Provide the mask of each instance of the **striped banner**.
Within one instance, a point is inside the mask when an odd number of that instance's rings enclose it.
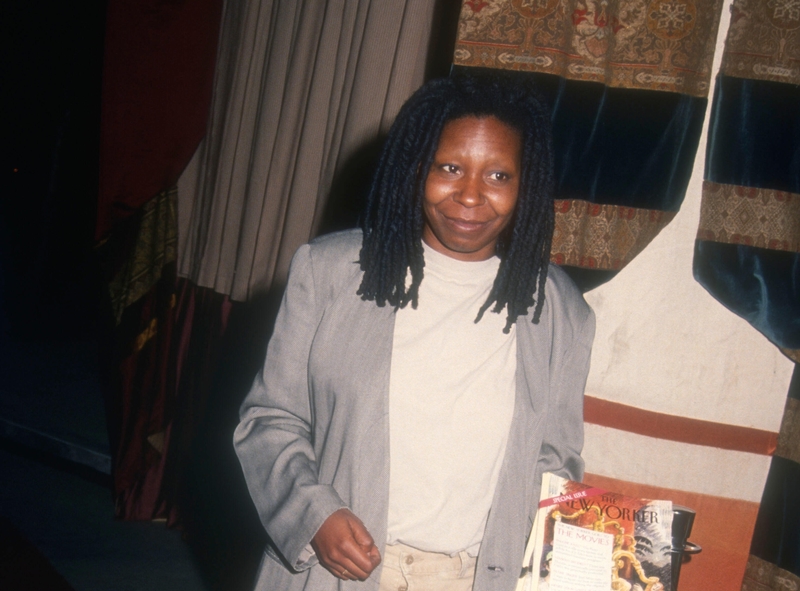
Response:
[[[770,465],[770,455],[777,447],[778,433],[654,412],[588,396],[585,404],[586,440],[584,455],[587,473],[583,481],[592,486],[643,498],[666,499],[694,510],[697,516],[690,539],[704,550],[683,567],[680,581],[682,590],[738,591],[748,563],[751,538],[754,530],[763,488]]]

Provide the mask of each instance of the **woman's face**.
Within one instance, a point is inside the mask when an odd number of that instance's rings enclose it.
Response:
[[[426,179],[423,208],[425,220],[422,237],[426,244],[435,250],[458,260],[469,261],[486,260],[494,255],[498,238],[511,220],[518,197],[521,162],[521,138],[518,131],[493,117],[479,117],[468,116],[448,122],[442,130],[433,164]]]

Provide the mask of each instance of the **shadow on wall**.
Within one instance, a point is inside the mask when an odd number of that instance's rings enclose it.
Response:
[[[324,210],[323,217],[318,234],[321,235],[358,226],[361,215],[364,210],[374,171],[377,165],[386,136],[381,136],[367,143],[353,153],[344,165],[332,184],[330,195]]]

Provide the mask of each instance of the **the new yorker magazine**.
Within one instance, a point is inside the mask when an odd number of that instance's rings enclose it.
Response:
[[[543,480],[539,509],[525,555],[524,577],[518,587],[520,591],[671,591],[672,502],[640,499],[598,489],[546,473]]]

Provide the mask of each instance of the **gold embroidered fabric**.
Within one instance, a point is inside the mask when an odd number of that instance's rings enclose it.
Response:
[[[725,243],[738,244],[784,251],[800,252],[800,194],[750,187],[714,183],[706,181],[703,187],[703,197],[697,239]]]
[[[465,0],[461,11],[454,60],[456,65],[519,70],[555,74],[569,79],[599,82],[609,86],[674,92],[707,97],[722,0]]]
[[[792,573],[780,568],[776,565],[752,555],[750,555],[746,568],[744,579],[741,587],[742,591],[797,591],[800,587],[800,578]]]
[[[731,20],[721,70],[725,75],[742,78],[780,82],[800,85],[800,2],[796,0],[734,0],[731,10]]]
[[[162,270],[165,265],[176,260],[177,250],[177,187],[160,193],[143,206],[143,213],[135,246],[132,255],[109,284],[109,289],[116,322],[120,322],[125,309],[149,291],[161,277]]]
[[[555,226],[550,257],[554,263],[592,269],[619,270],[633,260],[674,217],[675,212],[634,208],[612,205],[599,205],[580,200],[555,200]]]

